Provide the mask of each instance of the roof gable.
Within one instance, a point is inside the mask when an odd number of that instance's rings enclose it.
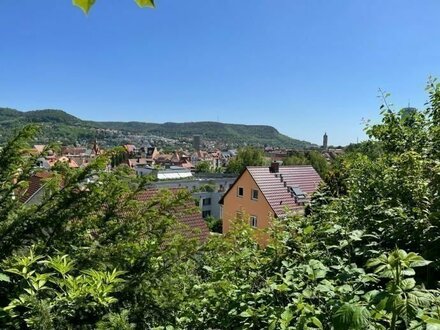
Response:
[[[275,215],[279,217],[285,214],[285,209],[286,207],[292,210],[301,208],[289,190],[289,187],[298,187],[303,192],[310,196],[312,194],[317,190],[322,180],[319,175],[312,166],[280,166],[278,173],[271,173],[268,167],[257,167],[249,166],[246,169],[251,175],[273,210]]]
[[[191,199],[187,201],[185,201],[183,205],[172,206],[169,212],[175,215],[176,219],[187,228],[183,230],[182,234],[189,238],[197,238],[201,241],[205,241],[209,235],[209,230],[205,221],[202,217],[200,212],[195,206]],[[142,201],[148,201],[152,199],[159,194],[160,194],[161,190],[154,188],[152,188],[139,192],[135,199]],[[180,190],[176,188],[177,189],[169,189],[173,194],[177,194]]]

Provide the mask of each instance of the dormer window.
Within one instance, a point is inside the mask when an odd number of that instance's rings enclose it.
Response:
[[[301,190],[302,189],[298,186],[291,186],[293,187],[289,187],[289,189],[293,198],[295,198],[295,202],[301,205],[305,205],[304,204],[307,200],[307,194]]]

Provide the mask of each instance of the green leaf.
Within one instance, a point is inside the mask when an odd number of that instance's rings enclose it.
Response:
[[[307,227],[304,229],[304,234],[308,235],[309,234],[313,232],[314,228],[315,227],[311,225]]]
[[[422,316],[422,320],[426,323],[426,329],[429,330],[440,330],[440,320],[438,319],[432,318],[428,316]]]
[[[73,4],[78,7],[82,9],[83,10],[86,15],[94,4],[96,0],[72,0]]]
[[[6,282],[10,282],[10,280],[9,276],[5,275],[7,274],[0,273],[0,281]]]
[[[411,267],[422,267],[427,265],[431,263],[431,261],[426,260],[422,257],[412,252],[410,252],[407,257],[407,261],[409,262]]]
[[[142,7],[155,8],[154,0],[135,0],[135,1],[138,5],[138,6]]]
[[[432,324],[439,325],[440,327],[440,321],[439,319],[435,319],[428,316],[422,316],[422,320],[426,323],[428,324]]]
[[[370,314],[366,307],[353,304],[349,303],[344,303],[336,312],[334,316],[334,324],[336,329],[363,329],[367,328],[369,322]]]
[[[320,329],[323,329],[323,326],[320,320],[316,317],[312,317],[311,319],[312,323]]]
[[[281,314],[281,318],[280,323],[281,329],[287,329],[291,322],[293,318],[293,313],[288,309],[287,309]]]
[[[241,314],[240,312],[240,316],[245,318],[252,317],[254,314],[252,310],[251,309],[247,309],[247,310],[242,312]]]
[[[406,278],[408,279],[403,279],[401,282],[401,288],[406,291],[410,290],[414,288],[416,284],[416,281],[412,278]]]

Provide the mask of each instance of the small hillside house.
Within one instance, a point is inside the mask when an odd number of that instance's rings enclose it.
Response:
[[[248,166],[241,174],[220,201],[222,208],[223,233],[227,233],[230,228],[231,221],[236,218],[249,217],[248,221],[250,225],[256,228],[267,228],[271,218],[282,218],[288,211],[292,211],[302,213],[306,204],[310,201],[310,197],[318,188],[322,180],[319,175],[312,166],[280,166],[278,162],[273,162],[270,167],[252,166]]]

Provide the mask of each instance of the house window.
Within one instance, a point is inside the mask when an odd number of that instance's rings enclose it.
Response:
[[[258,200],[258,190],[253,189],[252,192],[252,199],[254,200]]]
[[[211,205],[211,198],[204,198],[203,201],[203,205],[206,206],[207,205]]]
[[[202,217],[205,218],[209,217],[210,215],[211,217],[211,211],[203,211],[202,213]]]
[[[255,216],[250,216],[249,222],[251,227],[252,227],[256,228],[257,226],[257,217]]]
[[[242,187],[238,187],[237,194],[238,197],[243,197],[244,195],[244,188]]]

